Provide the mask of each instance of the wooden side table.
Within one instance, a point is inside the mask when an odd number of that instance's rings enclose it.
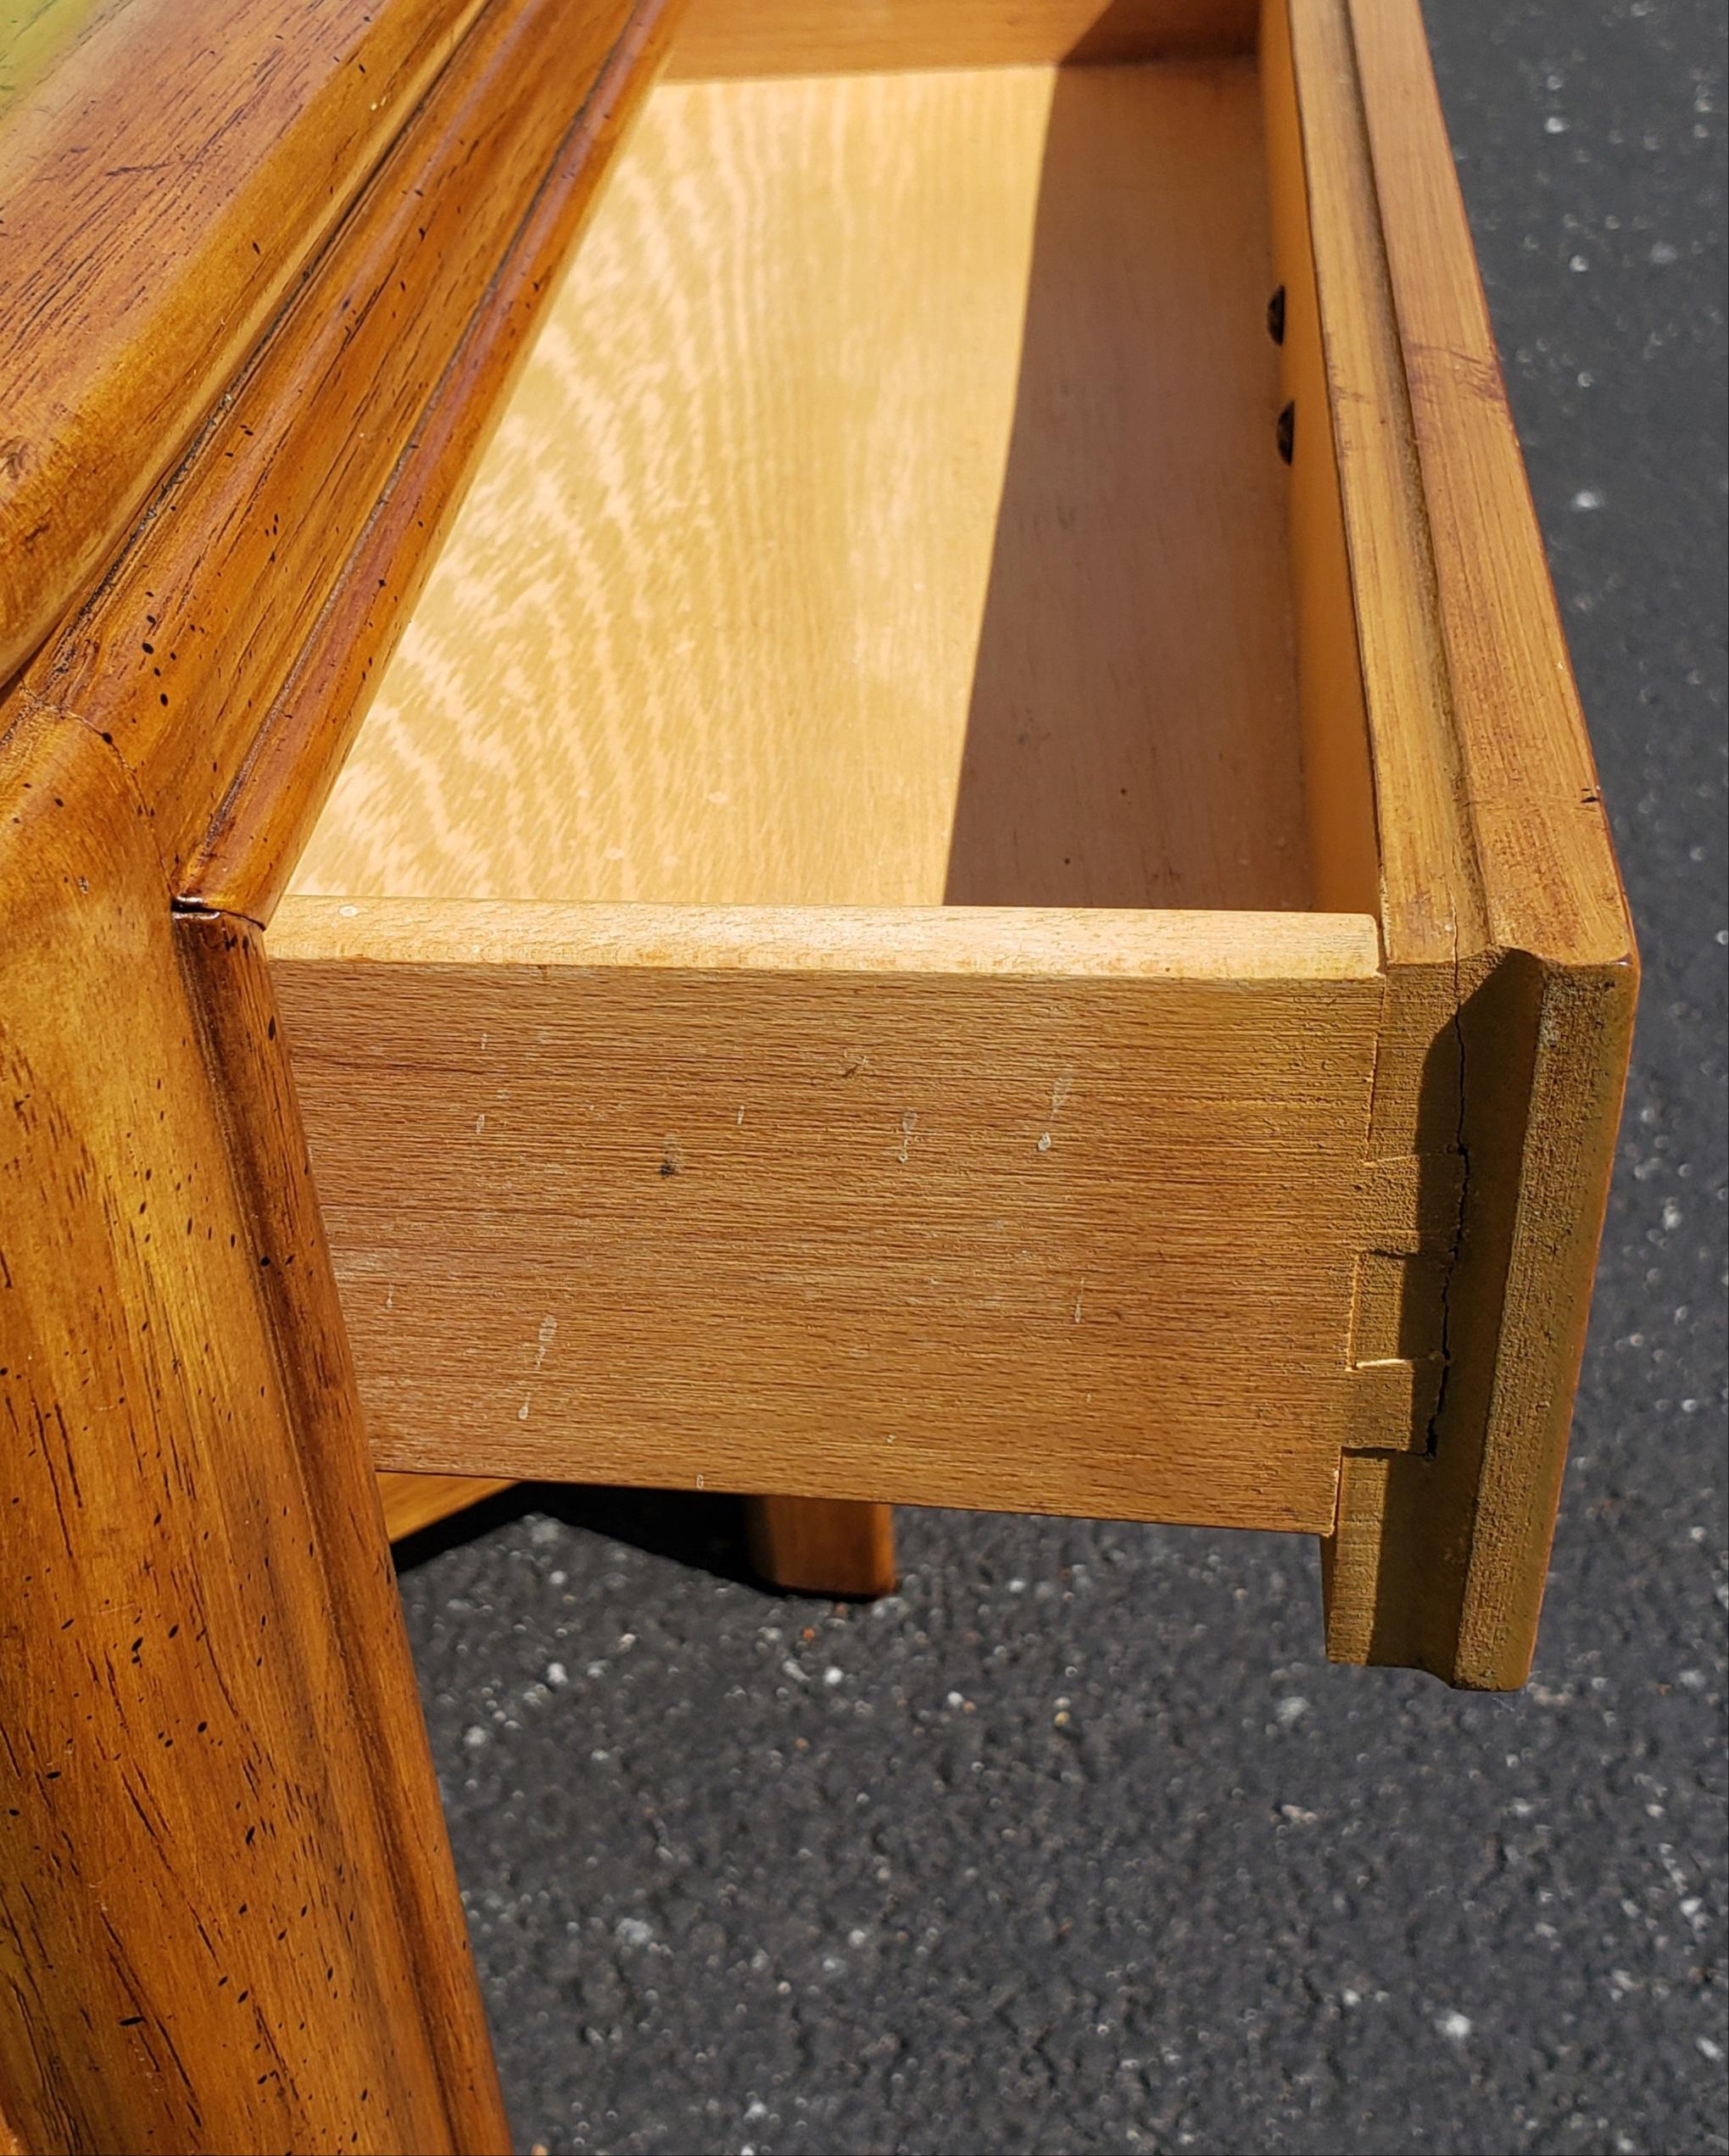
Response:
[[[1322,1538],[1329,1652],[1492,1688],[1524,1681],[1534,1640],[1632,1018],[1634,949],[1413,0],[58,0],[0,32],[0,1022],[11,1110],[0,1162],[0,1398],[8,1433],[0,2112],[24,2149],[498,2149],[509,2143],[392,1578],[376,1473],[487,1485],[524,1475],[747,1491],[767,1568],[802,1585],[880,1586],[891,1503],[960,1504],[1274,1528]],[[568,281],[559,276],[638,109],[644,114]],[[396,1507],[462,1491],[394,1483]]]

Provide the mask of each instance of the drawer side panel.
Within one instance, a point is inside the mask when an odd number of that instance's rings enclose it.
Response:
[[[1313,982],[278,959],[274,967],[379,1467],[1327,1530],[1348,1418],[1357,1213],[1380,989],[1374,976]]]

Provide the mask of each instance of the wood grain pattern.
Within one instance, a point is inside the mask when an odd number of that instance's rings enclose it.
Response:
[[[213,825],[187,883],[209,901],[267,918],[297,860],[459,505],[535,324],[660,62],[683,0],[611,0],[579,13],[561,0],[516,10],[488,73],[477,72],[444,140],[415,150],[419,176],[404,175],[399,208],[422,230],[410,203],[456,192],[466,236],[466,276],[457,296],[474,307],[466,320],[451,306],[443,326],[450,356],[356,539]],[[389,291],[391,247],[407,239],[405,222],[388,231],[381,208],[382,290]],[[474,134],[497,131],[501,153],[490,170],[475,154]],[[428,311],[424,292],[411,303],[410,320]],[[382,364],[367,399],[376,409]],[[413,290],[411,265],[399,279]]]
[[[1520,1684],[1530,1665],[1623,1081],[1637,980],[1632,941],[1415,7],[1407,0],[1295,0],[1269,10],[1269,49],[1288,52],[1300,114],[1323,375],[1341,483],[1341,515],[1373,770],[1389,983],[1370,1133],[1374,1156],[1457,1191],[1457,1228],[1441,1256],[1374,1264],[1359,1286],[1358,1328],[1398,1335],[1433,1365],[1425,1440],[1416,1457],[1347,1459],[1328,1568],[1330,1650],[1345,1658],[1417,1663],[1460,1684]]]
[[[0,1411],[8,1429],[8,1591],[0,1649],[0,1727],[9,1774],[0,1829],[0,2109],[28,2148],[215,2152],[268,2148],[501,2148],[507,2144],[325,1255],[258,953],[217,923],[173,925],[145,814],[110,750],[82,726],[36,722],[0,749],[0,1041],[11,1106],[0,1158]]]
[[[321,244],[479,8],[475,0],[50,0],[0,22],[0,682],[10,675],[94,577]]]
[[[1528,1663],[1634,994],[1632,947],[1414,8],[1296,0],[1267,7],[1260,63],[1274,264],[1266,256],[1252,70],[1239,65],[711,85],[663,92],[505,429],[301,874],[309,892],[729,904],[995,902],[1369,908],[1380,915],[1387,969],[1361,1180],[1355,1252],[1345,1357],[1348,1457],[1328,1571],[1334,1652],[1419,1663],[1460,1683],[1517,1683]],[[1286,557],[1252,434],[1286,398],[1298,411]],[[588,918],[616,965],[668,963],[685,933],[646,917]],[[522,964],[542,928],[476,910],[462,933],[466,959]],[[1276,274],[1288,292],[1283,350],[1239,335]],[[728,967],[776,944],[725,916]],[[1203,461],[1167,460],[1179,409]],[[887,928],[874,969],[893,972],[909,949]],[[752,19],[764,38],[806,31],[787,15]],[[821,945],[828,965],[858,954],[845,928]],[[954,176],[977,169],[992,181],[982,207]],[[692,36],[755,34],[717,14]]]
[[[380,1466],[1316,1529],[1330,1524],[1347,1396],[1349,1309],[1380,979],[1372,922],[1103,913],[1075,918],[938,908],[919,916],[741,909],[739,915],[288,900],[271,928],[271,955]]]
[[[670,75],[693,79],[1053,64],[1067,60],[1091,63],[1248,52],[1253,48],[1256,0],[1019,0],[1012,7],[995,0],[694,0],[668,64]]]
[[[414,1474],[385,1474],[376,1478],[387,1531],[393,1543],[474,1506],[513,1485],[507,1480],[488,1478]]]
[[[823,1500],[764,1498],[747,1501],[745,1510],[747,1544],[753,1566],[764,1579],[789,1591],[869,1600],[892,1593],[898,1584],[891,1507],[839,1503]]]
[[[1436,630],[1445,659],[1461,777],[1492,944],[1573,966],[1626,966],[1632,946],[1626,906],[1431,70],[1417,0],[1351,0],[1350,18],[1392,297],[1436,586]]]
[[[185,465],[167,484],[113,574],[21,679],[9,707],[74,714],[116,744],[149,803],[176,891],[240,911],[261,914],[319,801],[461,487],[533,318],[657,54],[670,8],[619,0],[496,0],[432,91],[329,250]]]
[[[672,87],[658,91],[603,203],[298,872],[295,889],[334,894],[681,903],[1302,906],[1308,893],[1272,350],[1261,327],[1269,276],[1255,75],[1246,62],[1066,71],[1025,69]]]
[[[1033,983],[1115,979],[1273,985],[1293,982],[1353,983],[1376,975],[1379,941],[1372,916],[1278,912],[1245,915],[1216,911],[930,907],[926,908],[601,905],[408,900],[343,900],[301,893],[286,898],[271,922],[271,950],[289,965],[379,962],[394,967],[605,967],[638,971],[987,978]]]

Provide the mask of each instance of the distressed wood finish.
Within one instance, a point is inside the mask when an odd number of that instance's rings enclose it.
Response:
[[[0,2112],[27,2148],[504,2148],[508,2143],[296,1112],[259,954],[244,920],[181,908],[209,893],[259,911],[318,799],[453,501],[533,315],[659,50],[671,10],[657,5],[203,6],[67,0],[6,28],[0,70],[0,783],[9,799],[0,862],[0,1036],[16,1083],[0,1224],[4,1396],[20,1453],[7,1529],[14,1576],[0,1712],[21,1796],[0,1827],[7,2004],[0,2017]]]
[[[329,1274],[259,954],[234,924],[172,922],[145,814],[109,750],[81,726],[36,723],[0,745],[0,1039],[12,1106],[0,1167],[0,1404],[8,1430],[7,1636],[0,1657],[0,1722],[13,1785],[0,1825],[0,2111],[31,2149],[499,2148],[508,2146]]]
[[[1241,0],[1038,0],[1023,8],[700,0],[676,64],[689,76],[816,70],[828,81],[689,82],[667,92],[482,476],[511,515],[455,525],[450,562],[421,591],[536,317],[673,22],[658,0],[54,2],[8,27],[0,68],[0,1037],[15,1104],[0,1163],[0,1393],[16,1454],[0,1722],[20,1795],[0,1824],[0,2114],[32,2148],[502,2148],[501,2119],[358,1421],[387,1468],[606,1478],[759,1492],[758,1546],[791,1577],[849,1499],[1005,1505],[1279,1527],[1326,1535],[1329,1651],[1505,1686],[1529,1668],[1631,1018],[1633,950],[1413,0],[1267,0],[1255,62]],[[566,599],[465,618],[459,579],[538,528]],[[292,898],[257,942],[385,670],[390,682]],[[291,1039],[344,1299],[338,1316],[271,993]],[[460,663],[448,710],[401,628],[419,599],[416,637]],[[880,1513],[851,1513],[851,1556],[884,1574]],[[571,468],[550,480],[545,446],[575,389]],[[532,718],[513,771],[494,732],[513,703]],[[1276,356],[1258,326],[1275,279],[1288,299]],[[1288,482],[1269,449],[1284,402],[1296,415]],[[1162,53],[1159,68],[1052,69]]]
[[[270,943],[380,1466],[1321,1529],[1332,1520],[1370,1065],[1381,991],[1372,922],[1302,916],[930,911],[595,909],[287,900]]]
[[[301,276],[479,8],[481,0],[46,0],[0,25],[0,681],[5,679],[82,593]]]
[[[73,713],[114,741],[149,804],[176,891],[261,918],[319,805],[462,489],[537,310],[578,229],[600,174],[655,64],[673,9],[659,0],[572,7],[563,0],[494,0],[373,179],[353,214],[102,588],[38,656],[14,692],[10,708]]]
[[[1295,0],[1268,9],[1264,40],[1273,101],[1292,82],[1302,163],[1287,130],[1282,163],[1286,199],[1307,201],[1308,231],[1284,218],[1279,268],[1292,289],[1287,383],[1302,399],[1298,449],[1341,474],[1330,510],[1324,475],[1295,476],[1313,537],[1312,683],[1356,668],[1371,767],[1389,987],[1372,1125],[1375,1156],[1458,1195],[1455,1230],[1436,1256],[1369,1252],[1358,1297],[1359,1337],[1401,1340],[1427,1368],[1427,1441],[1415,1457],[1369,1448],[1345,1464],[1338,1529],[1326,1551],[1330,1651],[1343,1658],[1418,1664],[1462,1685],[1521,1684],[1532,1653],[1629,1045],[1637,976],[1633,941],[1414,0]]]

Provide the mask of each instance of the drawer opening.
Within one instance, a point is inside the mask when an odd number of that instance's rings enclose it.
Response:
[[[1035,7],[1007,44],[976,7],[794,10],[701,7],[606,188],[297,873],[295,891],[336,896],[683,905],[1366,911],[1374,894],[1330,873],[1337,775],[1318,835],[1308,792],[1291,560],[1291,481],[1276,446],[1289,365],[1266,327],[1275,273],[1263,81],[1241,6]],[[875,71],[868,23],[925,64]],[[1165,56],[1081,67],[1051,64],[1073,51]]]

